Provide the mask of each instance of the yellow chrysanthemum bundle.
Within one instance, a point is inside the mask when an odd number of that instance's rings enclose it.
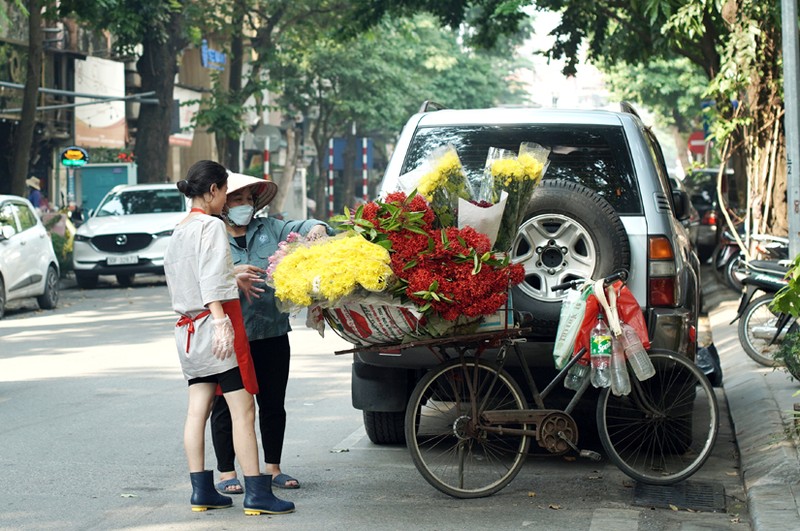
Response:
[[[448,182],[448,178],[456,175],[460,173],[462,168],[459,158],[455,150],[447,150],[436,160],[433,170],[423,175],[419,182],[417,190],[428,202],[431,202],[437,189],[444,187]]]
[[[487,167],[494,182],[495,196],[499,197],[502,191],[507,192],[508,196],[495,245],[497,249],[510,250],[516,237],[517,230],[525,212],[525,208],[535,188],[541,180],[545,170],[550,150],[534,143],[522,143],[518,155],[504,150],[490,150],[490,155],[487,161]]]
[[[544,164],[529,154],[524,153],[514,158],[509,158],[499,159],[492,162],[491,169],[492,175],[499,184],[506,187],[511,186],[513,182],[531,181],[534,185],[538,183],[541,178]]]
[[[344,234],[338,237],[308,244],[300,244],[280,260],[272,274],[271,280],[274,287],[276,296],[285,306],[304,307],[317,302],[324,306],[333,304],[360,288],[373,292],[380,292],[386,289],[392,277],[389,252],[384,248],[354,234]]]
[[[435,214],[440,227],[454,226],[457,221],[457,211],[458,197],[469,197],[466,181],[461,162],[455,149],[451,146],[446,146],[436,150],[430,155],[429,162],[431,169],[423,174],[416,186],[417,192],[427,200]]]

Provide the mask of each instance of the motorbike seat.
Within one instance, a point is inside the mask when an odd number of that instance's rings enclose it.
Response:
[[[753,260],[747,263],[748,270],[752,273],[760,273],[783,276],[788,272],[790,268],[782,263],[784,261],[770,260]]]

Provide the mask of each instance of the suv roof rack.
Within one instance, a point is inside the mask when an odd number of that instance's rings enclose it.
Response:
[[[435,102],[431,100],[425,100],[422,104],[419,110],[420,113],[441,110],[448,108],[439,103]]]
[[[621,112],[622,112],[634,115],[638,118],[640,118],[639,114],[638,113],[631,103],[626,101],[622,101],[620,104]]]

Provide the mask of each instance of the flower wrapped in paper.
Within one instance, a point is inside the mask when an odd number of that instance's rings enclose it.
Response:
[[[549,149],[533,143],[522,143],[517,155],[507,150],[490,148],[486,165],[487,171],[493,180],[495,193],[498,198],[505,191],[508,195],[498,233],[495,249],[509,251],[513,245],[516,234],[525,214],[525,209],[535,189],[546,171],[548,164]]]
[[[457,199],[470,197],[463,168],[455,148],[449,144],[436,149],[421,167],[401,177],[400,182],[404,192],[409,195],[415,190],[428,202],[435,215],[436,224],[440,227],[456,226],[459,203]]]

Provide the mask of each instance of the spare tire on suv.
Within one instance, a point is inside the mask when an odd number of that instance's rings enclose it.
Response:
[[[558,179],[543,181],[534,193],[526,209],[525,220],[520,227],[512,249],[512,260],[525,266],[525,281],[512,290],[514,310],[524,315],[536,336],[551,337],[555,335],[564,293],[551,291],[553,285],[580,278],[601,278],[621,269],[629,270],[631,257],[628,237],[621,220],[610,204],[596,193],[577,183]]]

